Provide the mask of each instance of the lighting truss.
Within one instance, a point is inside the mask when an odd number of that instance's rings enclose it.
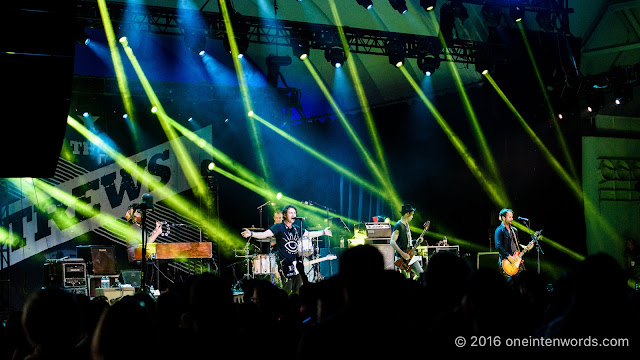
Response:
[[[332,45],[332,40],[338,37],[338,30],[334,25],[316,24],[267,18],[236,15],[233,20],[236,36],[246,36],[249,43],[253,43],[282,46],[293,46],[299,42],[302,33],[310,48],[324,50]],[[188,20],[192,16],[179,14],[176,8],[153,6],[146,6],[143,10],[127,8],[125,3],[108,2],[107,6],[113,24],[124,35],[131,32],[146,32],[167,35],[183,36]],[[342,27],[351,53],[388,56],[388,42],[395,41],[405,48],[405,58],[417,58],[424,55],[420,45],[426,42],[438,41],[438,37],[347,27]],[[508,61],[508,52],[502,44],[456,39],[449,39],[447,45],[452,61],[462,63],[475,63],[479,53],[491,54],[493,62],[504,63]],[[223,15],[215,12],[197,11],[202,18],[205,28],[201,29],[210,39],[224,40],[226,33]],[[77,18],[96,24],[102,24],[97,2],[80,0],[77,9]]]

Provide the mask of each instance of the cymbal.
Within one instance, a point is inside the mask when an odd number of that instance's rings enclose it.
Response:
[[[254,238],[256,241],[261,242],[270,242],[276,239],[272,237],[270,237],[268,238],[260,239]]]
[[[264,229],[262,228],[243,228],[248,230],[251,231],[264,231]]]

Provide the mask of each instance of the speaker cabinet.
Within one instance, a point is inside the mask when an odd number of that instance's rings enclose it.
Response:
[[[477,269],[484,268],[488,268],[499,269],[499,252],[478,252],[477,255]]]
[[[375,247],[380,251],[383,256],[384,264],[384,269],[389,270],[395,270],[395,252],[393,248],[392,248],[390,244],[386,243],[387,244],[369,244]]]
[[[114,246],[86,245],[88,246],[76,246],[76,257],[84,259],[87,265],[87,274],[92,275],[112,275],[116,274],[115,263],[115,251]]]

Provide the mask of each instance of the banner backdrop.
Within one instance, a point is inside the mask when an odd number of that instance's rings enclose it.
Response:
[[[173,151],[171,140],[140,152],[127,158],[163,184],[164,191],[158,192],[151,188],[141,179],[135,178],[118,164],[114,163],[89,171],[60,158],[55,177],[51,179],[41,179],[74,198],[74,203],[78,204],[83,203],[93,208],[97,213],[108,214],[119,219],[123,216],[130,204],[141,202],[142,194],[149,193],[154,197],[154,202],[159,202],[170,196],[192,189]],[[36,188],[30,180],[17,179],[19,185],[14,185],[13,192],[19,191],[18,199],[2,206],[0,210],[2,216],[0,225],[7,231],[0,232],[0,242],[5,242],[10,238],[12,243],[10,258],[10,265],[16,264],[36,254],[105,226],[99,217],[94,216],[88,217],[76,211],[75,206],[66,204]],[[198,169],[202,160],[208,158],[206,153],[183,136],[173,141],[181,141]],[[212,138],[211,125],[194,132],[201,138],[211,144]]]

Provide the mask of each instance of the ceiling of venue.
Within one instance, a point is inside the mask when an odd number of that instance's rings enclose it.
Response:
[[[475,66],[478,45],[487,45],[493,27],[499,25],[508,29],[518,29],[509,6],[521,5],[525,11],[522,23],[526,30],[550,34],[552,41],[540,45],[545,52],[533,54],[541,62],[554,53],[553,49],[546,51],[545,47],[568,47],[566,40],[575,38],[578,47],[573,59],[564,59],[563,71],[579,78],[605,73],[618,66],[634,65],[640,57],[640,1],[590,1],[524,1],[470,0],[461,2],[469,16],[463,21],[457,18],[448,44],[455,55],[455,43],[463,54],[455,62],[462,82],[466,84],[480,83],[484,79]],[[355,63],[370,105],[394,103],[416,96],[400,71],[394,71],[384,48],[367,47],[381,37],[383,41],[396,35],[409,36],[416,38],[432,37],[437,39],[443,6],[448,7],[452,1],[435,1],[435,9],[431,13],[423,9],[421,0],[407,0],[404,15],[394,9],[389,0],[373,0],[371,8],[367,9],[355,0],[330,1],[326,0],[229,0],[229,4],[236,13],[264,24],[272,24],[271,20],[279,20],[284,29],[270,29],[275,33],[258,37],[256,32],[249,37],[248,56],[266,72],[266,58],[270,55],[293,55],[287,37],[294,37],[285,26],[291,22],[333,26],[340,23],[348,34],[361,34],[365,46],[356,49],[357,40],[349,41],[352,49],[350,63]],[[218,1],[205,0],[149,1],[137,2],[150,7],[196,10],[204,15],[220,13]],[[324,57],[323,43],[314,48],[313,43],[309,58],[326,82],[331,85],[334,69]],[[434,72],[431,81],[433,91],[444,92],[455,89],[451,71],[443,71],[442,66]],[[297,73],[308,71],[297,61],[281,69],[282,74],[288,82],[295,84]],[[539,9],[552,4],[563,11],[556,13],[550,26],[541,21]],[[417,55],[405,61],[405,69],[416,78],[425,77],[418,65]],[[491,21],[482,8],[493,4],[499,15]],[[561,24],[562,17],[558,14],[566,14],[568,22]],[[493,58],[508,61],[510,53],[508,48],[503,59]],[[572,62],[576,62],[577,70],[569,68]],[[278,31],[283,31],[283,37],[273,35]],[[172,33],[166,26],[162,31]],[[176,28],[174,34],[184,31]],[[523,72],[531,69],[523,66]],[[128,6],[135,2],[127,1]],[[470,56],[464,56],[466,50]]]

